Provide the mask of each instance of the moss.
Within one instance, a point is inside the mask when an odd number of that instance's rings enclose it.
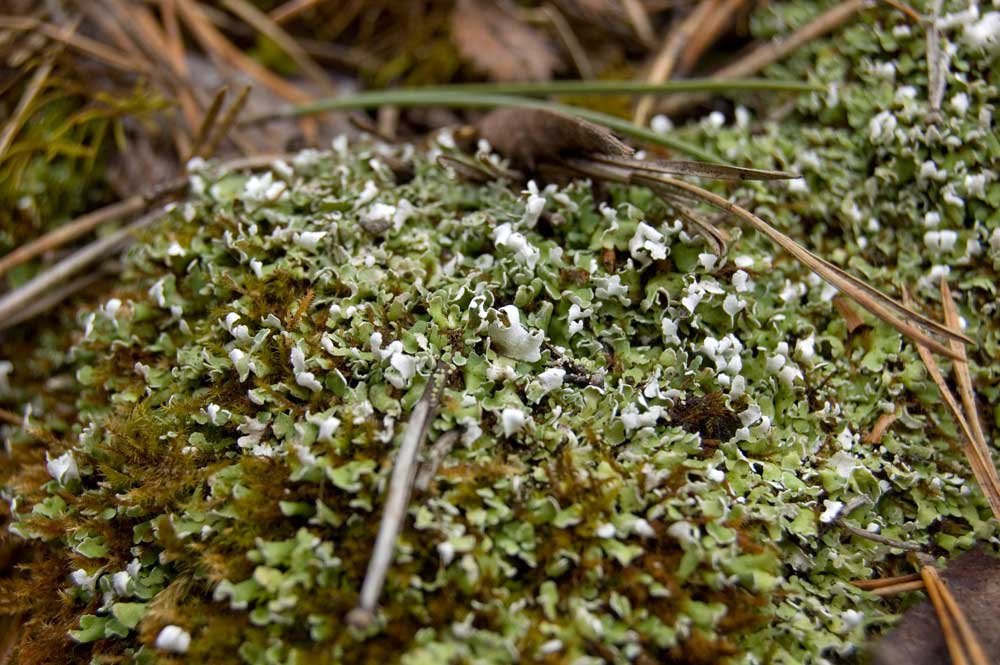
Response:
[[[843,520],[927,547],[943,559],[997,533],[953,439],[956,434],[911,346],[878,322],[849,323],[828,288],[759,237],[737,232],[729,256],[711,259],[646,190],[572,184],[525,192],[458,181],[433,160],[445,144],[420,154],[404,146],[336,143],[332,152],[308,152],[257,177],[203,169],[192,175],[195,195],[130,252],[116,302],[80,317],[83,330],[64,362],[79,381],[75,420],[39,399],[31,427],[9,439],[20,471],[4,470],[14,533],[38,543],[39,563],[13,594],[39,629],[17,647],[25,663],[44,646],[77,661],[93,655],[144,662],[177,660],[153,646],[163,626],[180,626],[192,636],[188,657],[211,662],[768,662],[820,662],[824,658],[858,659],[865,637],[889,626],[903,605],[861,593],[848,580],[908,572],[902,553],[846,533],[832,520],[841,505],[853,506]],[[947,269],[975,348],[975,384],[985,403],[996,403],[1000,365],[995,295],[1000,250],[994,172],[1000,152],[987,117],[999,94],[987,81],[996,59],[957,33],[947,97],[965,93],[968,106],[949,102],[938,125],[927,125],[923,36],[894,15],[873,12],[835,39],[812,43],[774,72],[833,83],[837,93],[802,98],[781,122],[754,119],[754,108],[737,110],[735,124],[694,123],[678,130],[742,164],[799,169],[804,184],[742,185],[730,195],[754,200],[759,214],[888,293],[909,285],[934,314],[936,276]],[[453,368],[430,439],[456,428],[463,434],[428,488],[412,500],[374,628],[360,633],[344,625],[365,573],[402,424],[439,359]],[[800,21],[808,2],[764,7],[754,21],[759,34]],[[631,242],[641,221],[659,229],[668,257],[657,262]],[[72,458],[76,471],[50,476],[35,437]],[[859,438],[888,410],[900,414],[879,442]],[[62,593],[35,598],[24,591],[33,579]],[[495,232],[504,224],[522,235],[528,251]],[[521,412],[524,424],[505,431],[504,410]],[[405,180],[384,165],[390,158],[408,164]],[[540,220],[528,212],[531,196],[546,201]],[[991,431],[1000,414],[984,412]]]

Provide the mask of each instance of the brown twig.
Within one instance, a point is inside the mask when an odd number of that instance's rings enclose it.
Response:
[[[891,425],[901,416],[902,408],[897,406],[892,412],[882,413],[877,419],[871,430],[862,438],[864,442],[870,444],[879,444]]]
[[[716,11],[711,13],[694,31],[680,55],[677,67],[678,72],[682,75],[688,72],[733,22],[737,13],[745,6],[747,0],[722,0]]]
[[[636,34],[644,45],[651,48],[655,43],[655,36],[651,22],[644,6],[639,0],[622,0],[621,4]]]
[[[424,463],[419,470],[413,486],[419,491],[426,491],[434,478],[441,464],[461,435],[461,430],[455,429],[446,432],[440,436],[431,448]]]
[[[166,49],[167,56],[177,76],[183,81],[190,81],[190,76],[185,49],[178,19],[177,12],[176,0],[160,0]],[[199,106],[190,87],[185,85],[179,85],[178,90],[179,101],[188,127],[192,129],[196,126]]]
[[[680,22],[676,28],[670,31],[663,46],[656,56],[647,79],[651,83],[662,83],[668,80],[676,67],[678,58],[690,38],[709,17],[718,10],[721,0],[701,0],[692,12]],[[634,116],[634,123],[640,125],[645,125],[652,111],[655,98],[649,94],[639,99]]]
[[[894,548],[906,551],[922,552],[924,547],[916,543],[906,542],[886,537],[880,534],[856,527],[848,523],[843,518],[838,518],[836,521],[839,526],[853,535]]]
[[[913,582],[922,582],[922,578],[919,573],[882,578],[863,580],[857,580],[851,581],[852,585],[864,590],[872,590],[895,586],[899,584]]]

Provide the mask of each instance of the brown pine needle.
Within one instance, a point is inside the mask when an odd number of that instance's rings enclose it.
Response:
[[[653,28],[645,8],[639,0],[622,0],[621,3],[626,15],[636,34],[645,46],[650,47],[654,45],[655,41],[655,36]]]
[[[892,412],[882,413],[877,419],[872,428],[863,438],[864,442],[870,444],[876,444],[880,443],[882,439],[891,426],[901,415],[902,407],[897,406]]]
[[[190,73],[188,68],[186,54],[177,14],[176,0],[160,0],[167,57],[174,71],[182,81],[189,81]],[[198,111],[198,104],[189,86],[180,85],[178,91],[179,102],[188,127],[193,129],[197,123]]]
[[[245,0],[222,0],[222,5],[259,32],[274,42],[291,58],[307,77],[311,80],[328,96],[335,96],[337,91],[326,71],[316,63],[308,53],[275,21],[269,16]]]
[[[984,651],[961,608],[934,567],[930,565],[923,565],[920,571],[925,587],[937,614],[953,665],[990,665]]]
[[[209,107],[205,113],[199,126],[194,138],[189,157],[200,156],[204,145],[214,127],[225,100],[228,91],[228,87],[223,86],[216,93]]]
[[[863,580],[855,580],[851,582],[852,585],[865,590],[871,590],[894,586],[899,584],[913,582],[920,582],[922,586],[922,576],[918,573],[882,578]]]
[[[710,78],[741,78],[755,75],[768,66],[783,59],[806,44],[831,32],[844,24],[869,3],[869,0],[845,0],[814,19],[809,23],[785,37],[763,43],[755,48],[735,62],[714,72]],[[707,97],[702,94],[676,96],[660,100],[655,110],[671,115],[704,101]]]
[[[279,24],[287,22],[296,16],[307,11],[324,1],[322,0],[288,0],[288,1],[274,9],[269,14],[270,19]]]
[[[651,83],[662,83],[670,79],[682,51],[690,38],[710,16],[718,11],[721,0],[701,0],[692,12],[680,22],[678,26],[670,31],[661,49],[656,56],[647,79]],[[633,119],[634,124],[644,126],[652,113],[655,97],[648,95],[639,99]]]
[[[680,75],[685,75],[696,65],[698,61],[719,38],[728,27],[733,23],[738,12],[747,4],[746,0],[722,0],[717,10],[708,16],[706,20],[697,27],[680,55],[676,69]]]
[[[985,459],[964,412],[955,398],[930,351],[921,343],[917,341],[917,350],[932,379],[938,387],[944,401],[948,407],[960,429],[963,441],[963,448],[974,475],[989,503],[995,518],[1000,520],[1000,482],[997,478],[996,469],[988,454]],[[963,358],[953,350],[949,355],[956,360],[956,364],[961,364]],[[903,292],[904,303],[910,303],[910,297],[905,288]]]
[[[101,43],[87,37],[74,33],[67,33],[62,27],[48,23],[43,22],[31,17],[0,15],[0,29],[39,33],[53,41],[58,42],[79,52],[125,72],[149,74],[149,70],[145,64],[134,60]]]

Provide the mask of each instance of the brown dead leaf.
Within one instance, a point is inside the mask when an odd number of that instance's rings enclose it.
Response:
[[[1000,632],[996,628],[996,613],[1000,603],[1000,558],[987,553],[982,547],[955,557],[941,576],[963,612],[983,649],[989,662],[1000,663]],[[937,665],[950,662],[949,654],[935,609],[929,601],[924,601],[906,612],[898,626],[879,641],[873,649],[875,665]]]
[[[481,137],[486,139],[500,154],[511,160],[514,167],[531,171],[539,164],[546,161],[553,162],[562,157],[583,155],[590,153],[622,157],[631,155],[634,150],[616,138],[610,130],[595,124],[554,111],[532,108],[508,108],[491,111],[477,125]]]
[[[560,58],[545,34],[519,21],[489,0],[458,0],[451,17],[452,37],[460,54],[496,81],[511,81],[550,80],[561,64]]]
[[[845,320],[849,334],[853,334],[859,327],[866,325],[864,321],[850,305],[846,298],[838,295],[833,298],[833,305]]]

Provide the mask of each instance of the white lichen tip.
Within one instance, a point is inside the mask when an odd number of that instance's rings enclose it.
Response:
[[[527,422],[527,416],[524,411],[518,408],[510,407],[503,409],[501,415],[501,419],[504,435],[508,437],[523,429]]]
[[[68,451],[63,454],[55,458],[51,458],[46,452],[46,468],[50,476],[61,484],[65,484],[70,481],[80,479],[78,467],[72,451]]]
[[[155,641],[154,645],[156,649],[170,653],[183,654],[187,652],[189,648],[191,640],[190,634],[185,630],[178,626],[172,624],[164,627],[159,633]]]
[[[507,305],[499,309],[506,317],[509,325],[504,325],[500,320],[489,323],[488,333],[492,344],[502,355],[518,360],[530,362],[536,362],[541,358],[540,349],[545,334],[540,330],[530,331],[520,322],[520,312],[515,305]]]

